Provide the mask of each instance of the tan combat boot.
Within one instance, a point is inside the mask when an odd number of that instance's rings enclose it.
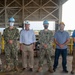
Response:
[[[16,66],[13,68],[17,71],[20,71],[20,69]]]
[[[55,71],[51,68],[50,68],[47,70],[51,73],[53,73]]]
[[[7,66],[6,67],[6,71],[11,71],[11,67],[9,65]]]
[[[39,67],[37,71],[37,72],[41,72],[42,71],[42,67]]]

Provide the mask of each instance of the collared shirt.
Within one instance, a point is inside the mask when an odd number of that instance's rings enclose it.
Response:
[[[65,31],[61,31],[59,30],[55,33],[54,37],[59,44],[64,44],[67,40],[68,39],[70,38],[69,33]],[[60,49],[61,48],[57,45],[56,44],[56,48]],[[64,48],[61,49],[66,49],[67,47],[67,45],[65,45]]]
[[[20,43],[29,44],[36,42],[36,38],[33,30],[27,30],[29,31],[25,30],[22,30],[20,34]]]
[[[74,29],[72,36],[74,39],[75,37],[75,31]],[[74,43],[74,48],[75,46],[75,41]]]

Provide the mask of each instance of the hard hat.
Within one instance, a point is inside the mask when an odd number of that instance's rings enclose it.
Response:
[[[64,22],[60,22],[60,26],[61,24],[65,25]]]
[[[25,23],[23,24],[27,24],[30,25],[30,24],[29,20],[27,20],[23,22]]]
[[[15,22],[15,20],[12,16],[9,20],[9,22]]]
[[[45,25],[49,24],[48,20],[44,20],[43,23],[43,25],[47,24]]]

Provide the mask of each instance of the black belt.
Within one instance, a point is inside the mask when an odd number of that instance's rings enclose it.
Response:
[[[29,46],[33,44],[34,43],[28,44],[24,44],[23,42],[23,45]]]

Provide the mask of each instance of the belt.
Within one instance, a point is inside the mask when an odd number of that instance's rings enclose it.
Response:
[[[23,45],[29,46],[33,44],[34,43],[28,44],[24,44],[23,42]]]

